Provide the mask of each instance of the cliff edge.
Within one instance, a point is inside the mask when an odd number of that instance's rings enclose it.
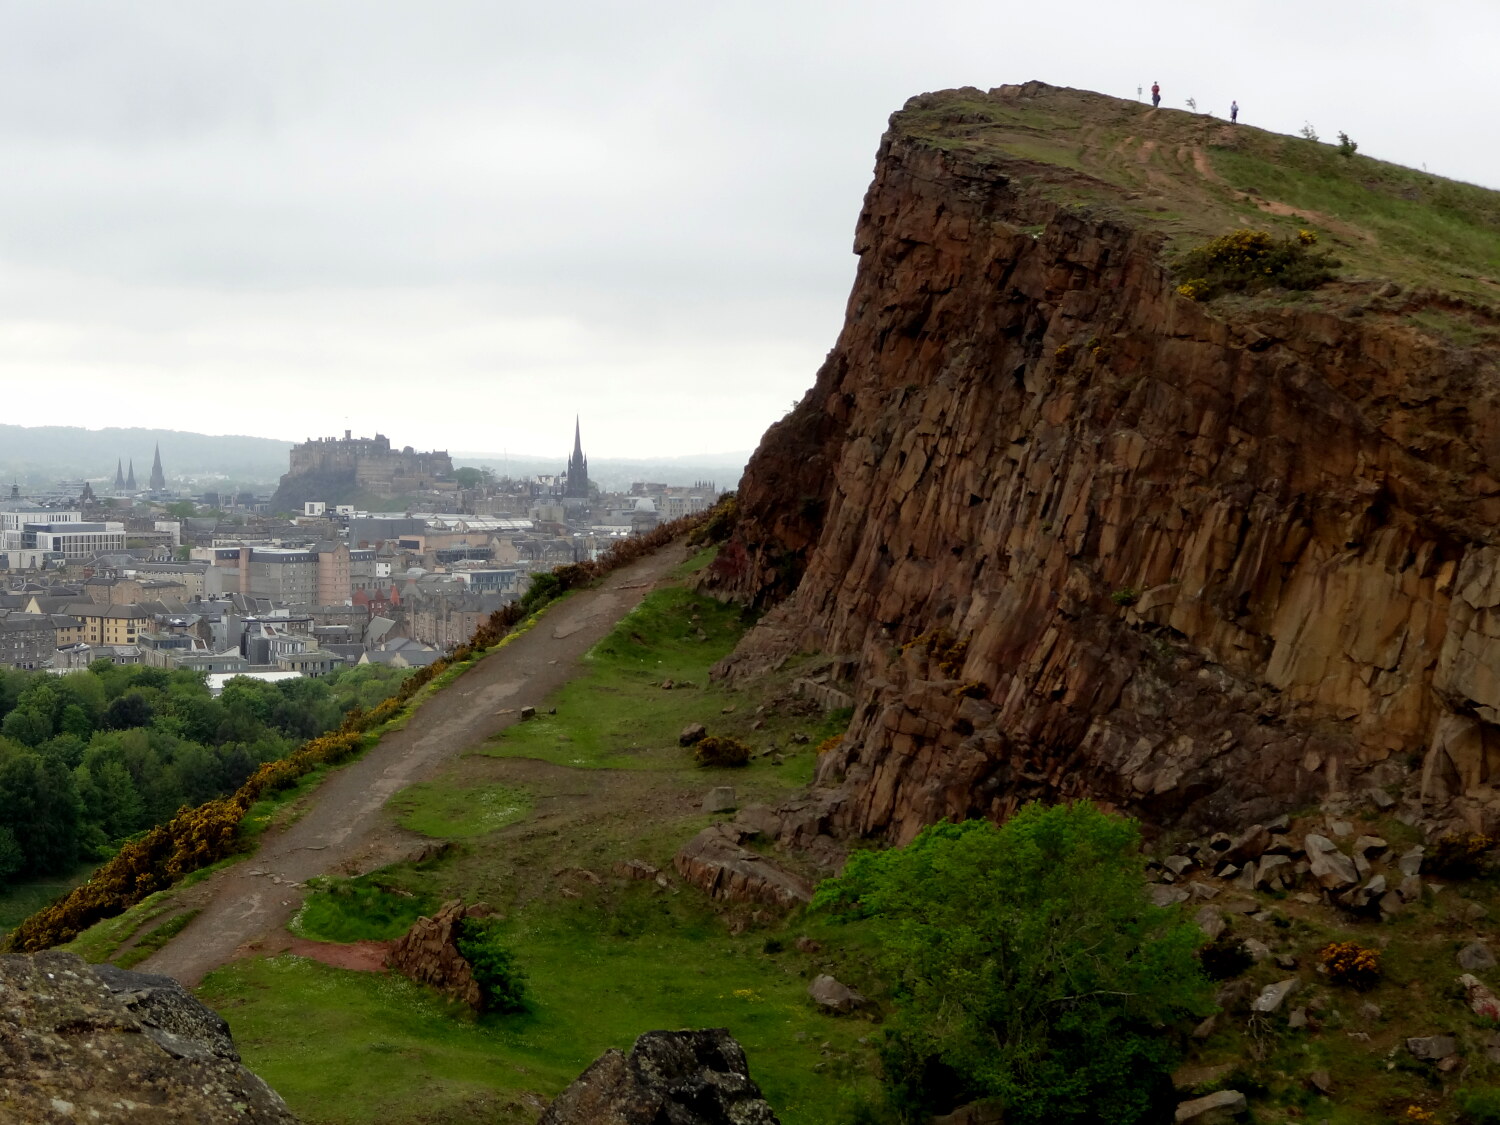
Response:
[[[744,677],[802,651],[838,654],[856,705],[850,732],[818,765],[819,828],[901,841],[939,818],[1002,816],[1026,799],[1091,796],[1157,825],[1222,826],[1329,799],[1401,803],[1410,819],[1492,826],[1500,812],[1492,778],[1500,761],[1500,425],[1489,265],[1500,271],[1499,196],[1301,140],[1073,90],[1034,84],[921,95],[892,117],[857,227],[858,270],[843,329],[812,390],[763,440],[740,487],[738,522],[706,581],[720,593],[772,608],[718,674]],[[1339,279],[1308,295],[1271,291],[1200,303],[1180,294],[1170,268],[1176,252],[1242,226],[1284,234],[1311,228],[1344,262]]]

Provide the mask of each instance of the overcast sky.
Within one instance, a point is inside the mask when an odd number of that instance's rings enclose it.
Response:
[[[1129,97],[1159,78],[1167,105],[1222,112],[1237,97],[1242,121],[1292,133],[1308,120],[1326,137],[1345,129],[1365,153],[1500,187],[1500,151],[1491,144],[1500,5],[1491,0],[1009,3],[1005,0],[673,2],[416,2],[0,0],[0,422],[25,424],[142,425],[299,439],[351,429],[426,448],[566,453],[576,412],[593,456],[654,456],[748,449],[806,388],[837,333],[853,272],[852,232],[885,120],[910,94],[1037,79]]]

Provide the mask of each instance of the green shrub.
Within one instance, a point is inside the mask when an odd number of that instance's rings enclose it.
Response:
[[[1500,1089],[1493,1087],[1462,1088],[1455,1093],[1455,1100],[1463,1116],[1463,1121],[1469,1125],[1500,1125]]]
[[[1107,815],[1087,802],[1051,808],[1029,805],[999,829],[985,821],[932,826],[903,849],[853,854],[843,875],[820,886],[813,906],[872,920],[881,950],[880,963],[898,1001],[881,1054],[890,1099],[907,1115],[942,1112],[968,1099],[998,1097],[1015,1125],[1103,1121],[1126,1125],[1170,1112],[1175,1045],[1163,1029],[1182,1018],[1208,1014],[1210,987],[1194,955],[1204,936],[1177,911],[1150,906],[1135,822]]]
[[[1253,958],[1245,948],[1243,942],[1228,930],[1199,951],[1199,961],[1205,975],[1214,980],[1226,980],[1239,976],[1253,964]]]
[[[749,762],[752,751],[750,746],[735,737],[710,735],[701,739],[693,745],[694,757],[699,766],[714,766],[733,767],[744,766]]]
[[[1339,262],[1326,252],[1313,252],[1318,237],[1311,231],[1300,231],[1297,238],[1275,239],[1267,232],[1239,229],[1185,253],[1175,265],[1174,274],[1180,281],[1178,292],[1194,300],[1206,301],[1228,292],[1256,292],[1272,286],[1295,290],[1313,289],[1332,279]]]
[[[1330,943],[1319,951],[1319,959],[1332,983],[1363,989],[1371,987],[1379,981],[1381,974],[1380,953],[1378,949],[1364,948],[1353,942]]]
[[[1496,844],[1495,838],[1483,833],[1452,833],[1437,839],[1426,867],[1436,874],[1459,878],[1473,876],[1483,868],[1488,854]]]
[[[1338,134],[1338,143],[1336,150],[1340,155],[1347,158],[1353,156],[1356,152],[1358,148],[1358,144],[1351,139],[1345,132],[1341,131]]]
[[[464,918],[457,944],[460,953],[469,963],[475,979],[481,988],[483,1010],[502,1013],[525,1011],[528,1007],[525,972],[517,964],[513,953],[502,945],[495,933],[493,924],[482,919]]]

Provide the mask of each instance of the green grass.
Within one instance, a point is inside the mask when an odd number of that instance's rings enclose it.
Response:
[[[1462,278],[1500,275],[1500,193],[1365,157],[1342,158],[1332,146],[1284,137],[1269,150],[1212,149],[1211,156],[1215,169],[1232,184],[1301,209],[1332,216],[1369,234],[1374,242],[1346,238],[1339,254],[1394,278],[1454,288],[1455,274]],[[1500,288],[1481,292],[1491,299],[1500,295]]]
[[[174,916],[152,930],[133,945],[113,959],[115,964],[123,968],[132,968],[162,948],[188,925],[201,911],[197,909],[192,909]]]
[[[532,796],[523,789],[504,785],[484,785],[471,788],[454,788],[451,782],[440,780],[412,785],[390,799],[387,806],[398,815],[398,824],[409,830],[437,839],[459,839],[483,835],[518,821],[528,814],[532,805]]]
[[[430,895],[407,890],[381,872],[353,879],[320,878],[312,881],[310,893],[288,927],[293,934],[314,940],[343,943],[392,940],[402,935],[418,917],[432,912],[438,901]]]
[[[698,573],[707,567],[717,555],[719,549],[717,545],[712,545],[701,549],[671,571],[672,577],[679,579],[686,578]]]
[[[557,714],[541,713],[533,721],[510,726],[484,749],[494,756],[523,756],[580,768],[678,768],[687,758],[675,745],[676,732],[691,721],[709,721],[731,702],[729,692],[708,683],[708,669],[731,650],[745,629],[738,610],[676,586],[652,593],[585,656],[586,673],[574,679],[550,700]],[[693,685],[664,690],[661,686],[666,680]]]
[[[429,991],[398,978],[341,971],[289,957],[244,961],[210,975],[200,995],[229,1019],[247,1065],[271,1083],[310,1124],[467,1120],[534,1121],[522,1095],[553,1097],[609,1046],[625,1049],[645,1030],[726,1026],[746,1048],[753,1074],[786,1125],[828,1125],[845,1119],[854,1098],[874,1093],[873,1050],[858,1040],[879,1036],[868,1020],[823,1017],[805,997],[809,967],[795,952],[766,955],[764,932],[730,937],[701,900],[634,885],[612,900],[541,904],[506,923],[499,932],[527,974],[532,1011],[518,1015],[475,1018]],[[379,1081],[371,1081],[371,1059],[378,1059]]]

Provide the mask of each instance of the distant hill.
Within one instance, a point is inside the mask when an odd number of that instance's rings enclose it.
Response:
[[[150,472],[154,449],[160,444],[163,467],[169,483],[184,478],[199,478],[206,483],[221,475],[236,483],[273,485],[287,469],[290,441],[235,435],[210,435],[170,430],[136,428],[26,427],[0,424],[0,481],[16,480],[31,485],[48,485],[59,479],[113,479],[117,461],[134,462],[137,481],[144,486]]]

